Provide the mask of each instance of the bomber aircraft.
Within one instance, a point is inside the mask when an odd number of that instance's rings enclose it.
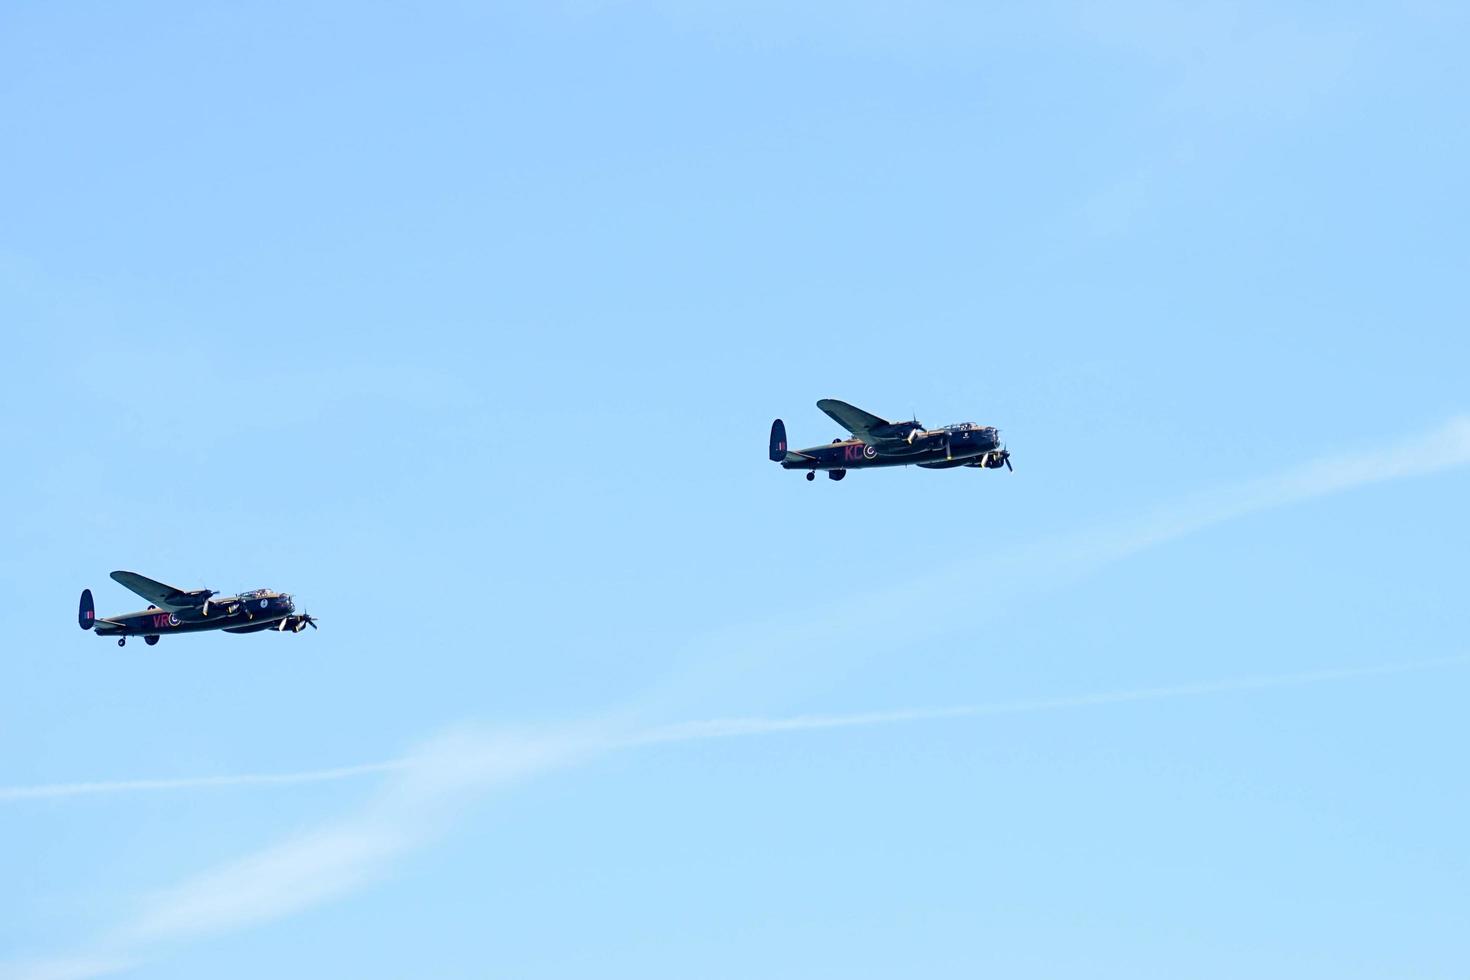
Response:
[[[851,438],[833,440],[831,444],[795,451],[788,448],[784,422],[778,418],[772,423],[768,457],[786,469],[806,470],[806,480],[814,480],[817,470],[825,470],[831,480],[843,480],[848,469],[917,465],[931,470],[964,467],[1012,470],[1009,452],[1000,441],[998,428],[961,423],[927,431],[917,420],[889,422],[837,399],[821,399],[816,406],[850,432]]]
[[[88,588],[81,593],[78,617],[80,627],[102,636],[117,637],[118,646],[124,646],[128,636],[142,636],[149,646],[156,644],[162,635],[217,630],[233,633],[249,633],[267,630],[298,633],[308,626],[317,629],[315,618],[306,613],[297,614],[291,595],[264,589],[251,590],[226,597],[208,589],[184,590],[158,582],[133,572],[119,570],[111,573],[111,578],[151,603],[145,611],[100,618],[96,616],[92,593]]]

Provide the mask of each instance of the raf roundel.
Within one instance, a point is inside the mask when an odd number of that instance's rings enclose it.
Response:
[[[260,607],[263,609],[268,606],[268,600],[263,598],[259,602]]]

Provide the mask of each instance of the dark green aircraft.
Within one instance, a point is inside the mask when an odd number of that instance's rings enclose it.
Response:
[[[789,450],[784,423],[779,417],[772,424],[768,457],[786,469],[806,470],[806,480],[813,480],[817,470],[826,470],[831,480],[842,480],[849,469],[916,465],[929,469],[968,467],[986,469],[1011,468],[1009,452],[1000,441],[998,428],[961,423],[927,431],[919,421],[889,422],[837,399],[822,399],[816,406],[850,432],[852,438],[834,440],[830,444],[797,451]]]
[[[315,618],[306,613],[296,614],[291,595],[262,589],[222,597],[208,589],[188,591],[164,584],[132,572],[119,570],[110,574],[114,580],[150,602],[148,610],[97,619],[91,591],[85,588],[81,594],[78,617],[80,628],[94,631],[100,636],[117,637],[118,646],[124,646],[128,636],[142,636],[149,646],[156,644],[162,635],[218,630],[234,633],[249,633],[267,630],[298,633],[308,626],[317,629]]]

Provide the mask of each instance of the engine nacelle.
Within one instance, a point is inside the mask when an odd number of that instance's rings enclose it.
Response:
[[[993,451],[983,456],[980,462],[984,468],[997,469],[1009,466],[1008,460],[1009,456],[1008,450],[1000,449],[1002,450]]]
[[[210,598],[217,594],[214,590],[202,589],[178,594],[169,599],[170,606],[175,609],[197,608],[202,609],[208,607]]]

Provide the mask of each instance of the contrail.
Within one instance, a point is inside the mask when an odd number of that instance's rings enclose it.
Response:
[[[193,777],[60,783],[25,786],[0,787],[0,802],[30,799],[47,799],[102,794],[116,794],[151,791],[258,785],[285,785],[336,781],[399,769],[409,764],[407,760],[390,760],[358,765],[283,773],[262,773]]]
[[[635,708],[645,714],[664,714],[714,690],[723,692],[768,670],[779,674],[762,682],[766,688],[778,682],[786,693],[819,685],[836,657],[849,668],[857,651],[909,645],[942,635],[950,628],[943,617],[914,617],[912,609],[926,607],[935,597],[963,592],[982,595],[999,607],[1027,595],[1043,594],[1130,558],[1233,521],[1384,482],[1425,477],[1470,465],[1470,415],[1454,415],[1428,432],[1350,452],[1325,455],[1264,475],[1202,491],[1129,517],[957,559],[911,579],[860,590],[848,590],[820,606],[795,612],[764,613],[753,621],[734,624],[691,642],[684,652],[688,668],[664,678],[643,694]]]
[[[145,899],[133,919],[99,939],[98,947],[84,955],[0,965],[0,976],[12,980],[89,980],[133,968],[142,953],[161,945],[219,934],[278,919],[337,898],[384,874],[399,857],[440,835],[475,797],[510,783],[590,761],[618,750],[704,740],[974,717],[1032,713],[1290,687],[1402,673],[1470,663],[1470,653],[1394,664],[1245,677],[1182,685],[1116,690],[1060,697],[957,706],[779,718],[729,718],[653,727],[630,735],[595,726],[537,733],[491,733],[472,728],[441,734],[406,757],[379,763],[298,773],[90,783],[11,788],[2,793],[8,799],[230,785],[300,783],[392,772],[384,787],[358,812],[323,824],[200,873]]]
[[[1057,697],[989,703],[836,714],[800,715],[782,718],[739,717],[679,723],[651,728],[605,744],[606,750],[691,741],[964,718],[1030,713],[1291,687],[1411,672],[1470,663],[1470,653],[1394,664],[1243,677],[1179,685],[1116,690]],[[0,787],[0,802],[33,799],[50,799],[88,795],[267,785],[284,785],[329,782],[413,768],[417,759],[408,757],[350,766],[280,773],[83,782]]]
[[[1470,663],[1470,653],[1403,663],[1247,677],[1183,685],[1118,690],[1050,698],[979,704],[828,715],[806,715],[783,718],[747,717],[683,723],[652,729],[628,739],[630,746],[892,724],[960,718],[1032,713],[1136,702],[1178,699],[1216,694],[1275,689],[1403,673]]]

